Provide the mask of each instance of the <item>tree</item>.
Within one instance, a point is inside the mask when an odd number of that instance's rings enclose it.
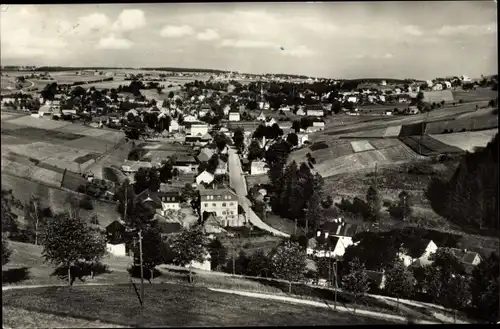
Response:
[[[302,196],[305,198],[309,197],[306,204],[306,211],[305,215],[306,223],[306,231],[308,232],[310,223],[314,224],[313,225],[313,229],[316,230],[320,226],[324,219],[324,215],[323,210],[321,203],[323,199],[323,185],[324,183],[322,177],[318,174],[316,174],[312,182],[312,194]],[[303,186],[302,189],[304,191],[306,190]]]
[[[91,278],[94,278],[95,271],[95,267],[99,261],[107,252],[106,248],[106,244],[107,240],[104,232],[98,229],[89,228],[89,233],[88,238],[82,241],[85,245],[85,252],[83,258],[90,266]]]
[[[208,248],[211,258],[211,269],[214,270],[221,270],[221,267],[224,266],[227,260],[227,250],[222,243],[218,238],[217,238],[213,240],[208,244]]]
[[[292,133],[288,134],[286,141],[292,145],[293,146],[297,146],[299,141],[298,142],[298,137],[296,133]]]
[[[300,121],[296,120],[292,122],[292,128],[295,132],[296,134],[300,132],[301,126]]]
[[[251,276],[268,277],[271,272],[272,265],[271,261],[267,255],[260,249],[258,249],[250,255],[246,273]]]
[[[240,127],[238,127],[234,132],[233,136],[233,140],[234,144],[238,150],[242,150],[244,146],[244,132],[242,128]]]
[[[163,249],[163,243],[160,231],[157,225],[154,225],[146,227],[142,230],[142,248],[143,268],[150,270],[150,278],[153,279],[154,275],[154,271],[155,267],[163,263],[164,258]],[[134,252],[134,265],[138,265],[140,262],[140,255],[139,244],[136,242]]]
[[[7,237],[3,232],[2,235],[2,266],[6,265],[9,262],[12,251],[9,246],[7,239]]]
[[[185,266],[189,265],[189,281],[192,282],[191,267],[192,262],[203,262],[205,258],[207,242],[205,235],[199,226],[197,226],[187,230],[182,231],[173,241],[171,247],[174,255],[173,264],[181,266]]]
[[[424,97],[425,97],[423,91],[422,93],[421,91],[417,94],[416,99],[419,103],[423,101]]]
[[[84,209],[88,210],[92,210],[93,208],[92,198],[90,196],[86,195],[80,201],[79,206]]]
[[[369,288],[369,278],[364,264],[357,258],[355,258],[348,263],[348,272],[342,279],[342,285],[345,290],[349,292],[353,295],[354,299],[355,306],[354,311],[356,311],[356,307],[358,299],[363,296],[368,292]]]
[[[13,195],[11,190],[6,190],[2,188],[1,191],[1,212],[2,228],[2,232],[6,232],[8,234],[12,235],[16,235],[19,230],[17,220],[17,215],[14,213],[12,208],[16,206],[16,200]]]
[[[403,190],[399,195],[399,199],[397,203],[389,207],[389,212],[392,217],[396,219],[403,220],[407,220],[408,218],[411,214],[413,209],[412,208],[412,198],[411,194],[406,191]]]
[[[367,192],[366,198],[367,204],[367,219],[371,221],[377,221],[380,217],[380,211],[382,206],[382,202],[378,192],[377,189],[372,186],[370,186]]]
[[[152,192],[157,192],[160,188],[161,184],[160,175],[159,171],[156,169],[151,169],[149,170],[148,185],[148,189]]]
[[[471,300],[470,285],[468,277],[460,275],[454,275],[449,281],[445,282],[444,300],[446,306],[454,310],[454,320],[456,323],[456,314],[457,310],[461,310],[465,308]],[[498,305],[497,308],[498,311]]]
[[[249,146],[248,151],[248,160],[251,161],[260,159],[264,157],[265,151],[264,149],[260,147],[259,142],[256,140],[252,140],[252,141]]]
[[[171,90],[168,94],[168,98],[170,98],[170,99],[174,97],[174,92],[172,91]]]
[[[134,178],[135,182],[134,183],[134,190],[136,194],[139,194],[145,190],[149,188],[149,184],[150,174],[148,169],[144,168],[139,168],[139,170],[135,173]]]
[[[499,306],[499,281],[500,267],[498,256],[493,252],[489,257],[485,259],[479,264],[475,268],[472,273],[471,288],[471,303],[477,314],[483,318],[493,322],[497,321]]]
[[[408,297],[412,294],[414,287],[414,279],[413,275],[406,267],[398,257],[393,263],[391,267],[386,270],[385,275],[386,276],[385,289],[390,295],[396,296],[397,300],[397,307],[399,311],[399,298],[404,297]]]
[[[328,209],[332,207],[334,202],[334,201],[331,195],[328,195],[322,202],[321,204],[324,209]]]
[[[173,176],[172,173],[173,168],[172,161],[168,160],[162,162],[162,165],[159,170],[159,178],[161,183],[166,183],[170,180],[171,180]]]
[[[435,302],[441,303],[444,290],[444,284],[445,284],[442,280],[443,275],[441,269],[438,267],[433,266],[429,266],[425,268],[425,273],[423,287],[425,287],[425,292],[427,296],[431,297],[431,300]]]
[[[284,243],[277,247],[271,258],[272,264],[272,272],[274,277],[289,281],[289,293],[291,293],[291,287],[292,281],[298,281],[303,277],[303,273],[306,267],[306,253],[298,244],[286,240]]]
[[[99,260],[102,256],[101,252],[103,247],[105,248],[105,240],[95,238],[95,233],[80,217],[70,213],[64,213],[55,216],[53,219],[47,222],[46,230],[46,234],[42,243],[43,247],[42,255],[45,259],[57,266],[62,266],[68,269],[68,284],[72,285],[71,268],[76,265],[82,259],[88,260],[91,259],[95,261]],[[103,245],[97,245],[104,243]]]

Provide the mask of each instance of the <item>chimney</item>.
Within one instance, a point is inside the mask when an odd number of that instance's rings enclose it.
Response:
[[[325,232],[325,239],[328,238],[329,233],[327,232]]]
[[[321,231],[317,231],[317,236],[318,238],[321,234]]]

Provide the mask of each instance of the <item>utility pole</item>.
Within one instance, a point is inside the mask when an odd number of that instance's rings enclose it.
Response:
[[[378,163],[375,163],[374,179],[375,190],[376,188],[377,190],[377,167]]]
[[[234,276],[235,274],[235,255],[236,249],[233,244],[232,262],[232,272]]]
[[[36,220],[35,227],[35,245],[38,245],[38,230],[39,220],[37,204],[35,197],[32,194],[32,200],[34,207],[34,211]]]
[[[335,259],[334,268],[335,285],[334,292],[334,310],[336,310],[337,304],[337,296],[338,284],[337,267],[337,259]]]
[[[144,284],[143,265],[143,260],[142,241],[142,230],[139,230],[138,237],[139,235],[139,239],[140,267],[140,271],[141,281],[140,290],[141,308],[145,307],[144,306]]]
[[[294,235],[296,235],[297,227],[297,219],[295,219],[294,222]]]
[[[406,217],[406,196],[407,195],[403,196],[403,221],[405,221]]]

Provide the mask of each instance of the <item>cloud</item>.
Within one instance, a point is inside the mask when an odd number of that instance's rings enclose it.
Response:
[[[425,33],[417,26],[413,25],[408,25],[403,27],[403,32],[406,34],[414,36],[421,36]]]
[[[109,35],[111,36],[101,38],[97,46],[98,49],[117,50],[126,49],[130,49],[134,44],[133,42],[127,39],[123,38],[119,38],[114,35]]]
[[[199,40],[206,41],[210,41],[219,39],[220,37],[217,31],[212,29],[206,29],[206,30],[197,34],[197,39]]]
[[[280,46],[272,42],[256,40],[240,40],[230,39],[226,39],[222,41],[221,45],[222,47],[243,48],[272,48],[274,47],[278,48]]]
[[[293,47],[289,49],[286,48],[280,53],[286,56],[299,57],[308,57],[312,56],[316,53],[305,46],[301,45],[303,46]]]
[[[353,57],[356,59],[390,59],[394,58],[394,54],[390,53],[387,53],[382,55],[378,54],[359,54]]]
[[[44,57],[56,56],[59,52],[67,46],[67,43],[58,38],[45,37],[34,35],[28,28],[17,28],[13,29],[10,29],[8,34],[2,33],[1,44],[1,58],[21,58]]]
[[[106,31],[109,29],[111,22],[109,18],[105,14],[99,13],[94,13],[84,16],[78,18],[76,23],[72,23],[68,21],[61,21],[57,22],[57,32],[61,34],[65,34],[74,36],[79,35],[86,35],[92,32],[101,32]]]
[[[118,31],[124,32],[136,30],[145,27],[147,23],[146,20],[145,15],[143,11],[138,9],[126,9],[121,12],[118,18],[113,25],[113,30]]]
[[[167,25],[160,31],[160,35],[163,37],[168,38],[178,38],[180,37],[194,34],[194,30],[191,26],[187,25],[185,25],[177,26]]]
[[[436,31],[439,36],[451,36],[462,35],[475,36],[493,34],[497,34],[497,28],[496,24],[492,23],[493,24],[475,25],[457,25],[453,26],[445,25],[440,29]]]
[[[300,24],[305,28],[317,33],[330,33],[335,32],[337,31],[337,27],[329,23],[320,21],[316,19],[310,18],[305,18],[302,20],[300,20]]]

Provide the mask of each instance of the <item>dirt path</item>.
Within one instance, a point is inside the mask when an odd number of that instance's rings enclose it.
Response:
[[[315,301],[305,300],[283,296],[278,296],[259,293],[255,293],[231,290],[221,289],[217,289],[209,288],[210,290],[220,292],[239,295],[249,297],[288,302],[296,304],[308,305],[318,307],[325,308],[333,310],[333,306],[325,302],[323,303]],[[348,312],[354,315],[358,315],[377,318],[380,319],[388,320],[407,323],[408,319],[404,317],[400,316],[364,310],[358,310],[355,312],[342,306],[337,306],[335,310],[339,312]],[[415,322],[419,324],[439,324],[439,322],[428,321],[424,320],[416,320]]]

